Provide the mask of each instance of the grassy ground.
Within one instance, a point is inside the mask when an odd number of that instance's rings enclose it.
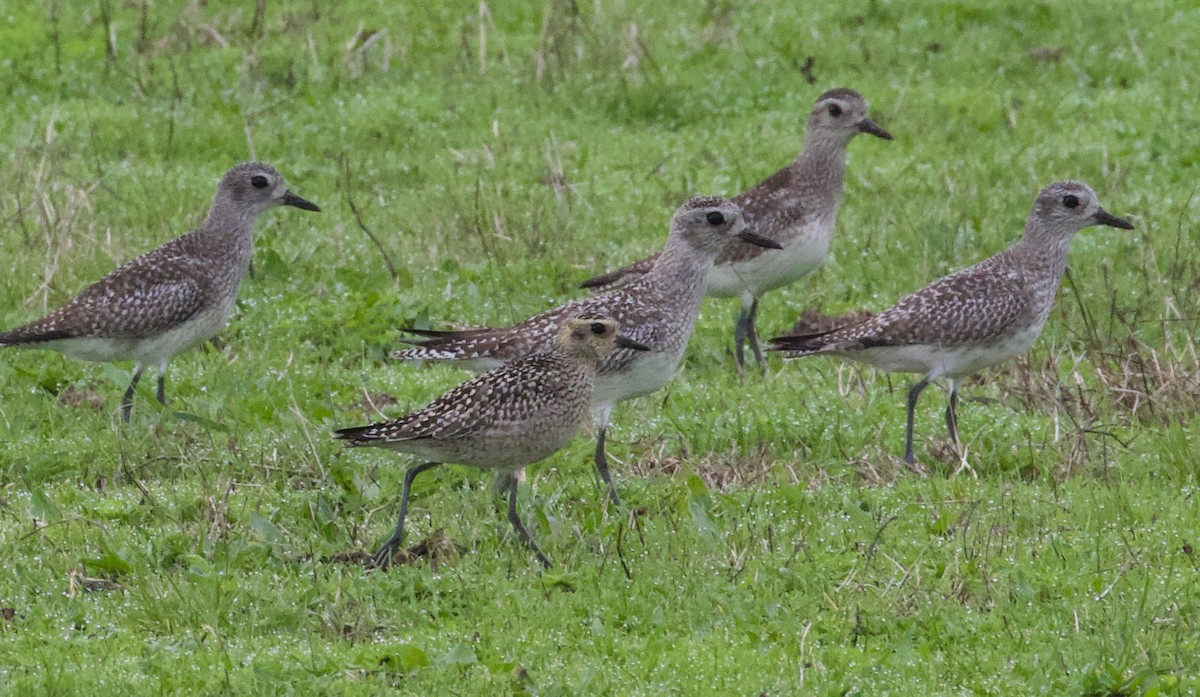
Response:
[[[168,3],[10,2],[0,14],[0,265],[0,326],[35,319],[117,264],[196,225],[222,171],[252,154],[281,168],[294,190],[325,207],[319,216],[286,209],[265,215],[237,313],[218,344],[176,358],[163,410],[144,384],[129,427],[116,414],[130,366],[88,365],[43,352],[5,352],[0,368],[0,690],[16,694],[258,692],[332,693],[739,694],[1190,694],[1200,690],[1197,434],[1200,118],[1194,71],[1200,10],[1161,0],[1132,3],[1038,2],[658,3],[653,9],[622,1],[514,3]],[[1111,212],[1134,219],[1137,231],[1085,230],[1073,245],[1070,274],[1044,336],[1026,358],[969,383],[960,419],[974,476],[947,477],[957,463],[940,429],[944,395],[930,389],[918,410],[918,453],[931,475],[911,476],[900,465],[906,380],[824,358],[771,366],[739,380],[728,354],[733,304],[709,301],[679,378],[664,392],[618,408],[610,448],[629,513],[608,510],[591,474],[586,437],[533,471],[522,494],[535,535],[558,567],[547,574],[512,539],[487,475],[446,466],[417,480],[410,541],[434,552],[384,574],[364,570],[347,552],[373,549],[391,527],[404,461],[380,452],[342,452],[329,431],[418,405],[465,377],[453,368],[384,362],[402,324],[517,320],[573,294],[578,281],[656,248],[672,209],[688,194],[735,193],[783,165],[800,145],[805,116],[816,94],[838,84],[859,89],[896,142],[861,139],[852,144],[840,227],[823,271],[762,303],[763,334],[786,327],[805,306],[879,308],[926,281],[1002,249],[1018,235],[1036,190],[1057,177],[1088,180]]]

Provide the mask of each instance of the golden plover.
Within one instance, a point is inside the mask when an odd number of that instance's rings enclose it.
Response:
[[[563,322],[551,346],[495,368],[458,387],[419,410],[395,420],[368,426],[337,430],[336,437],[356,446],[375,446],[413,455],[424,462],[410,467],[404,477],[398,523],[390,537],[375,555],[376,566],[387,567],[401,543],[411,487],[416,475],[439,464],[454,463],[485,469],[514,471],[547,458],[570,442],[590,408],[598,369],[615,347],[636,351],[647,351],[648,347],[618,334],[618,322],[592,317],[579,317]],[[508,518],[521,540],[531,548],[545,567],[551,566],[522,523],[516,510],[517,477],[508,477]]]
[[[732,200],[743,209],[747,225],[756,232],[781,244],[782,252],[765,253],[761,247],[733,246],[720,255],[708,275],[707,296],[740,298],[741,306],[735,327],[735,356],[739,369],[744,368],[744,346],[748,342],[759,364],[763,361],[755,323],[759,298],[766,292],[791,284],[815,270],[827,256],[842,193],[846,153],[850,141],[861,132],[891,141],[892,136],[868,117],[868,103],[854,90],[837,88],[820,95],[810,114],[803,148],[793,162]],[[583,282],[582,288],[606,289],[625,283],[652,268],[654,255],[624,268]]]
[[[200,227],[117,268],[57,310],[36,321],[0,334],[0,346],[48,348],[77,359],[107,362],[133,360],[137,366],[122,401],[122,419],[128,422],[136,387],[146,366],[158,367],[157,400],[165,404],[165,371],[171,357],[216,335],[226,323],[232,311],[241,280],[249,268],[253,243],[253,228],[258,215],[271,208],[286,205],[317,212],[319,207],[288,190],[280,173],[269,165],[250,161],[230,169],[220,181],[208,215]]]
[[[948,379],[950,390],[945,419],[952,441],[958,446],[956,411],[958,382],[966,375],[1020,355],[1029,349],[1043,329],[1065,270],[1070,242],[1079,230],[1096,224],[1132,230],[1130,223],[1103,210],[1093,190],[1081,182],[1060,181],[1043,188],[1035,201],[1022,237],[1006,251],[941,279],[901,299],[894,307],[876,314],[858,312],[845,321],[827,320],[814,327],[806,317],[787,335],[773,338],[769,350],[786,352],[788,358],[827,353],[864,362],[890,372],[912,372],[924,375],[908,392],[905,462],[914,467],[913,442],[914,409],[919,395],[930,382],[940,378]]]
[[[620,288],[579,299],[540,314],[524,322],[501,328],[482,328],[453,331],[416,331],[427,339],[411,341],[419,346],[394,353],[394,358],[456,361],[474,369],[487,368],[518,358],[552,343],[563,320],[583,314],[606,316],[619,322],[627,336],[650,347],[647,353],[617,350],[601,364],[592,408],[598,427],[595,464],[614,504],[621,503],[610,478],[605,451],[605,439],[612,408],[618,402],[654,392],[669,382],[681,359],[697,319],[709,269],[716,258],[731,246],[745,243],[779,249],[779,244],[748,231],[739,206],[723,198],[701,197],[686,201],[675,213],[665,245],[649,271]]]

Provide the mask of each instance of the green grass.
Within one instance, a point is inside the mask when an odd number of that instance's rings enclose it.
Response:
[[[118,404],[131,367],[82,364],[45,351],[5,351],[0,368],[0,691],[16,694],[130,693],[463,694],[1191,694],[1200,690],[1197,468],[1200,115],[1193,50],[1200,10],[1161,0],[1133,3],[1038,2],[660,3],[597,2],[481,3],[269,2],[258,19],[252,3],[55,2],[7,4],[0,16],[0,323],[13,327],[56,306],[114,266],[196,225],[223,170],[255,151],[325,212],[271,211],[259,225],[253,270],[220,344],[178,356],[168,378],[169,407],[161,409],[144,383],[129,427],[119,425]],[[764,300],[759,324],[765,336],[786,327],[805,306],[880,308],[923,283],[1002,249],[1018,235],[1036,190],[1057,177],[1089,181],[1109,211],[1135,220],[1137,231],[1087,229],[1073,244],[1070,274],[1044,335],[1026,358],[969,382],[959,417],[975,476],[956,477],[941,425],[944,394],[930,389],[918,408],[918,455],[932,472],[918,478],[899,465],[907,379],[824,358],[770,365],[766,376],[735,376],[729,349],[734,304],[709,300],[678,379],[664,392],[617,408],[610,450],[629,515],[607,509],[591,472],[587,437],[533,470],[521,496],[534,534],[557,567],[545,574],[512,537],[486,474],[447,465],[416,481],[409,544],[440,538],[444,554],[377,574],[335,558],[378,545],[392,525],[405,461],[382,452],[343,452],[329,431],[376,417],[363,396],[393,396],[390,415],[417,406],[465,378],[452,367],[395,365],[382,360],[405,324],[514,321],[576,294],[577,282],[656,248],[674,208],[688,194],[734,194],[782,166],[798,148],[814,96],[838,84],[860,90],[897,141],[856,140],[831,258],[818,274]],[[396,279],[350,212],[349,195],[397,268]]]

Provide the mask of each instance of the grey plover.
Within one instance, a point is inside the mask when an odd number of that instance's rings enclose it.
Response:
[[[714,260],[732,245],[751,244],[778,249],[781,245],[747,230],[739,206],[723,198],[702,197],[689,200],[675,212],[667,240],[651,269],[624,286],[565,304],[517,324],[501,328],[481,328],[452,331],[412,331],[427,338],[408,342],[418,346],[395,353],[395,358],[456,361],[474,369],[489,368],[549,346],[563,321],[583,313],[609,317],[621,323],[623,333],[650,348],[649,353],[616,350],[601,364],[592,409],[598,429],[594,460],[598,471],[614,504],[621,504],[610,477],[605,452],[605,439],[612,408],[618,402],[654,392],[669,382],[681,359],[694,327],[704,293],[706,276]]]
[[[895,306],[879,313],[856,313],[841,320],[825,320],[816,326],[806,317],[787,335],[773,338],[769,350],[786,352],[787,357],[831,354],[871,364],[886,371],[924,374],[908,392],[905,462],[914,467],[913,426],[915,405],[922,390],[935,379],[946,378],[950,389],[945,419],[952,440],[957,447],[957,386],[963,376],[1018,356],[1028,350],[1040,334],[1050,312],[1067,263],[1069,244],[1079,230],[1096,224],[1132,230],[1132,224],[1103,210],[1092,188],[1077,181],[1060,181],[1043,188],[1035,201],[1021,238],[1006,251],[941,279],[901,299]]]
[[[868,103],[854,90],[839,88],[821,94],[810,113],[803,149],[790,164],[732,199],[743,209],[746,223],[752,230],[783,245],[782,252],[764,253],[764,249],[742,245],[728,248],[717,260],[708,275],[706,295],[714,297],[740,297],[741,306],[734,330],[735,356],[739,369],[744,367],[744,347],[748,342],[758,363],[763,364],[755,322],[759,299],[764,293],[793,283],[815,270],[827,255],[843,190],[843,181],[847,148],[854,136],[864,133],[891,141],[892,136],[868,117]],[[617,286],[649,270],[655,264],[653,255],[624,268],[586,281],[580,287],[602,289]]]
[[[0,334],[0,346],[54,349],[80,360],[111,362],[133,360],[137,366],[122,401],[122,419],[128,422],[137,384],[146,366],[158,367],[157,400],[165,404],[165,371],[172,356],[214,336],[224,327],[232,311],[241,280],[249,268],[253,244],[252,233],[258,215],[275,206],[286,205],[317,212],[319,207],[289,191],[280,172],[268,165],[251,161],[228,170],[220,181],[208,214],[200,227],[118,267],[57,310],[36,321]]]
[[[415,412],[388,422],[336,431],[336,436],[354,446],[373,446],[413,455],[422,461],[408,469],[404,477],[398,523],[374,558],[377,566],[386,567],[401,544],[412,482],[418,474],[440,464],[452,463],[503,471],[518,470],[549,457],[569,443],[590,409],[598,368],[616,347],[634,351],[648,351],[647,347],[618,333],[618,322],[596,317],[577,317],[563,322],[551,346],[495,368],[458,387]],[[516,509],[517,477],[508,478],[508,519],[522,541],[529,546],[547,569],[551,565],[522,524]]]

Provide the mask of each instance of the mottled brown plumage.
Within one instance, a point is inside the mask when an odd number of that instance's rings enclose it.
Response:
[[[950,405],[946,415],[948,428],[957,444],[955,407],[957,383],[965,375],[1025,353],[1040,334],[1049,315],[1066,265],[1070,242],[1079,230],[1095,224],[1130,229],[1131,223],[1106,213],[1087,184],[1061,180],[1042,189],[1028,218],[1023,236],[1009,249],[968,268],[945,277],[905,297],[889,310],[825,322],[829,328],[812,328],[814,321],[807,321],[791,334],[773,338],[770,350],[784,351],[789,358],[828,353],[868,363],[888,371],[921,373],[924,377],[909,393],[906,463],[915,464],[912,449],[913,410],[920,391],[932,381],[943,377],[951,383]]]
[[[890,140],[892,136],[867,117],[867,102],[854,90],[839,88],[821,94],[810,113],[804,147],[792,163],[732,199],[744,212],[748,228],[782,245],[781,253],[747,245],[731,246],[719,255],[707,278],[707,295],[714,297],[740,297],[742,305],[735,329],[735,354],[739,368],[744,365],[744,344],[749,343],[758,361],[762,360],[755,324],[758,299],[766,292],[793,283],[816,269],[827,254],[843,189],[846,150],[853,137],[863,132]],[[585,281],[581,288],[610,289],[634,280],[655,266],[656,254],[623,268]]]
[[[401,542],[412,478],[435,464],[451,463],[496,470],[517,470],[551,456],[571,440],[590,409],[597,373],[603,361],[618,347],[632,351],[645,351],[647,347],[617,334],[617,322],[588,316],[567,319],[560,327],[552,346],[505,364],[455,388],[418,411],[384,423],[338,430],[335,436],[357,446],[374,446],[412,455],[426,462],[410,469],[403,486],[400,519],[392,535],[374,557],[379,565],[386,566]],[[531,546],[545,566],[550,565],[526,532],[515,512],[516,479],[512,478],[509,489],[510,521],[524,541]]]
[[[552,342],[564,320],[583,314],[610,317],[621,324],[624,335],[651,348],[645,354],[617,349],[601,365],[592,406],[599,426],[595,464],[615,503],[618,499],[607,471],[603,440],[613,404],[658,390],[671,379],[692,333],[704,293],[705,277],[714,259],[731,245],[754,244],[774,245],[746,230],[739,207],[722,198],[694,198],[681,206],[673,218],[668,238],[653,270],[632,282],[614,290],[582,298],[547,311],[521,323],[499,328],[413,332],[427,338],[410,341],[418,347],[395,352],[395,359],[454,361],[474,370],[489,368],[545,348]]]
[[[320,208],[288,191],[281,174],[267,164],[251,162],[232,167],[222,178],[205,222],[197,229],[117,268],[60,308],[41,319],[0,334],[0,346],[10,346],[55,349],[71,357],[94,361],[135,361],[137,365],[132,382],[122,402],[123,418],[128,421],[134,390],[145,366],[152,365],[159,367],[158,400],[165,401],[163,381],[167,363],[177,353],[211,338],[223,327],[231,313],[240,283],[250,264],[253,226],[259,214],[281,204],[316,211]]]

